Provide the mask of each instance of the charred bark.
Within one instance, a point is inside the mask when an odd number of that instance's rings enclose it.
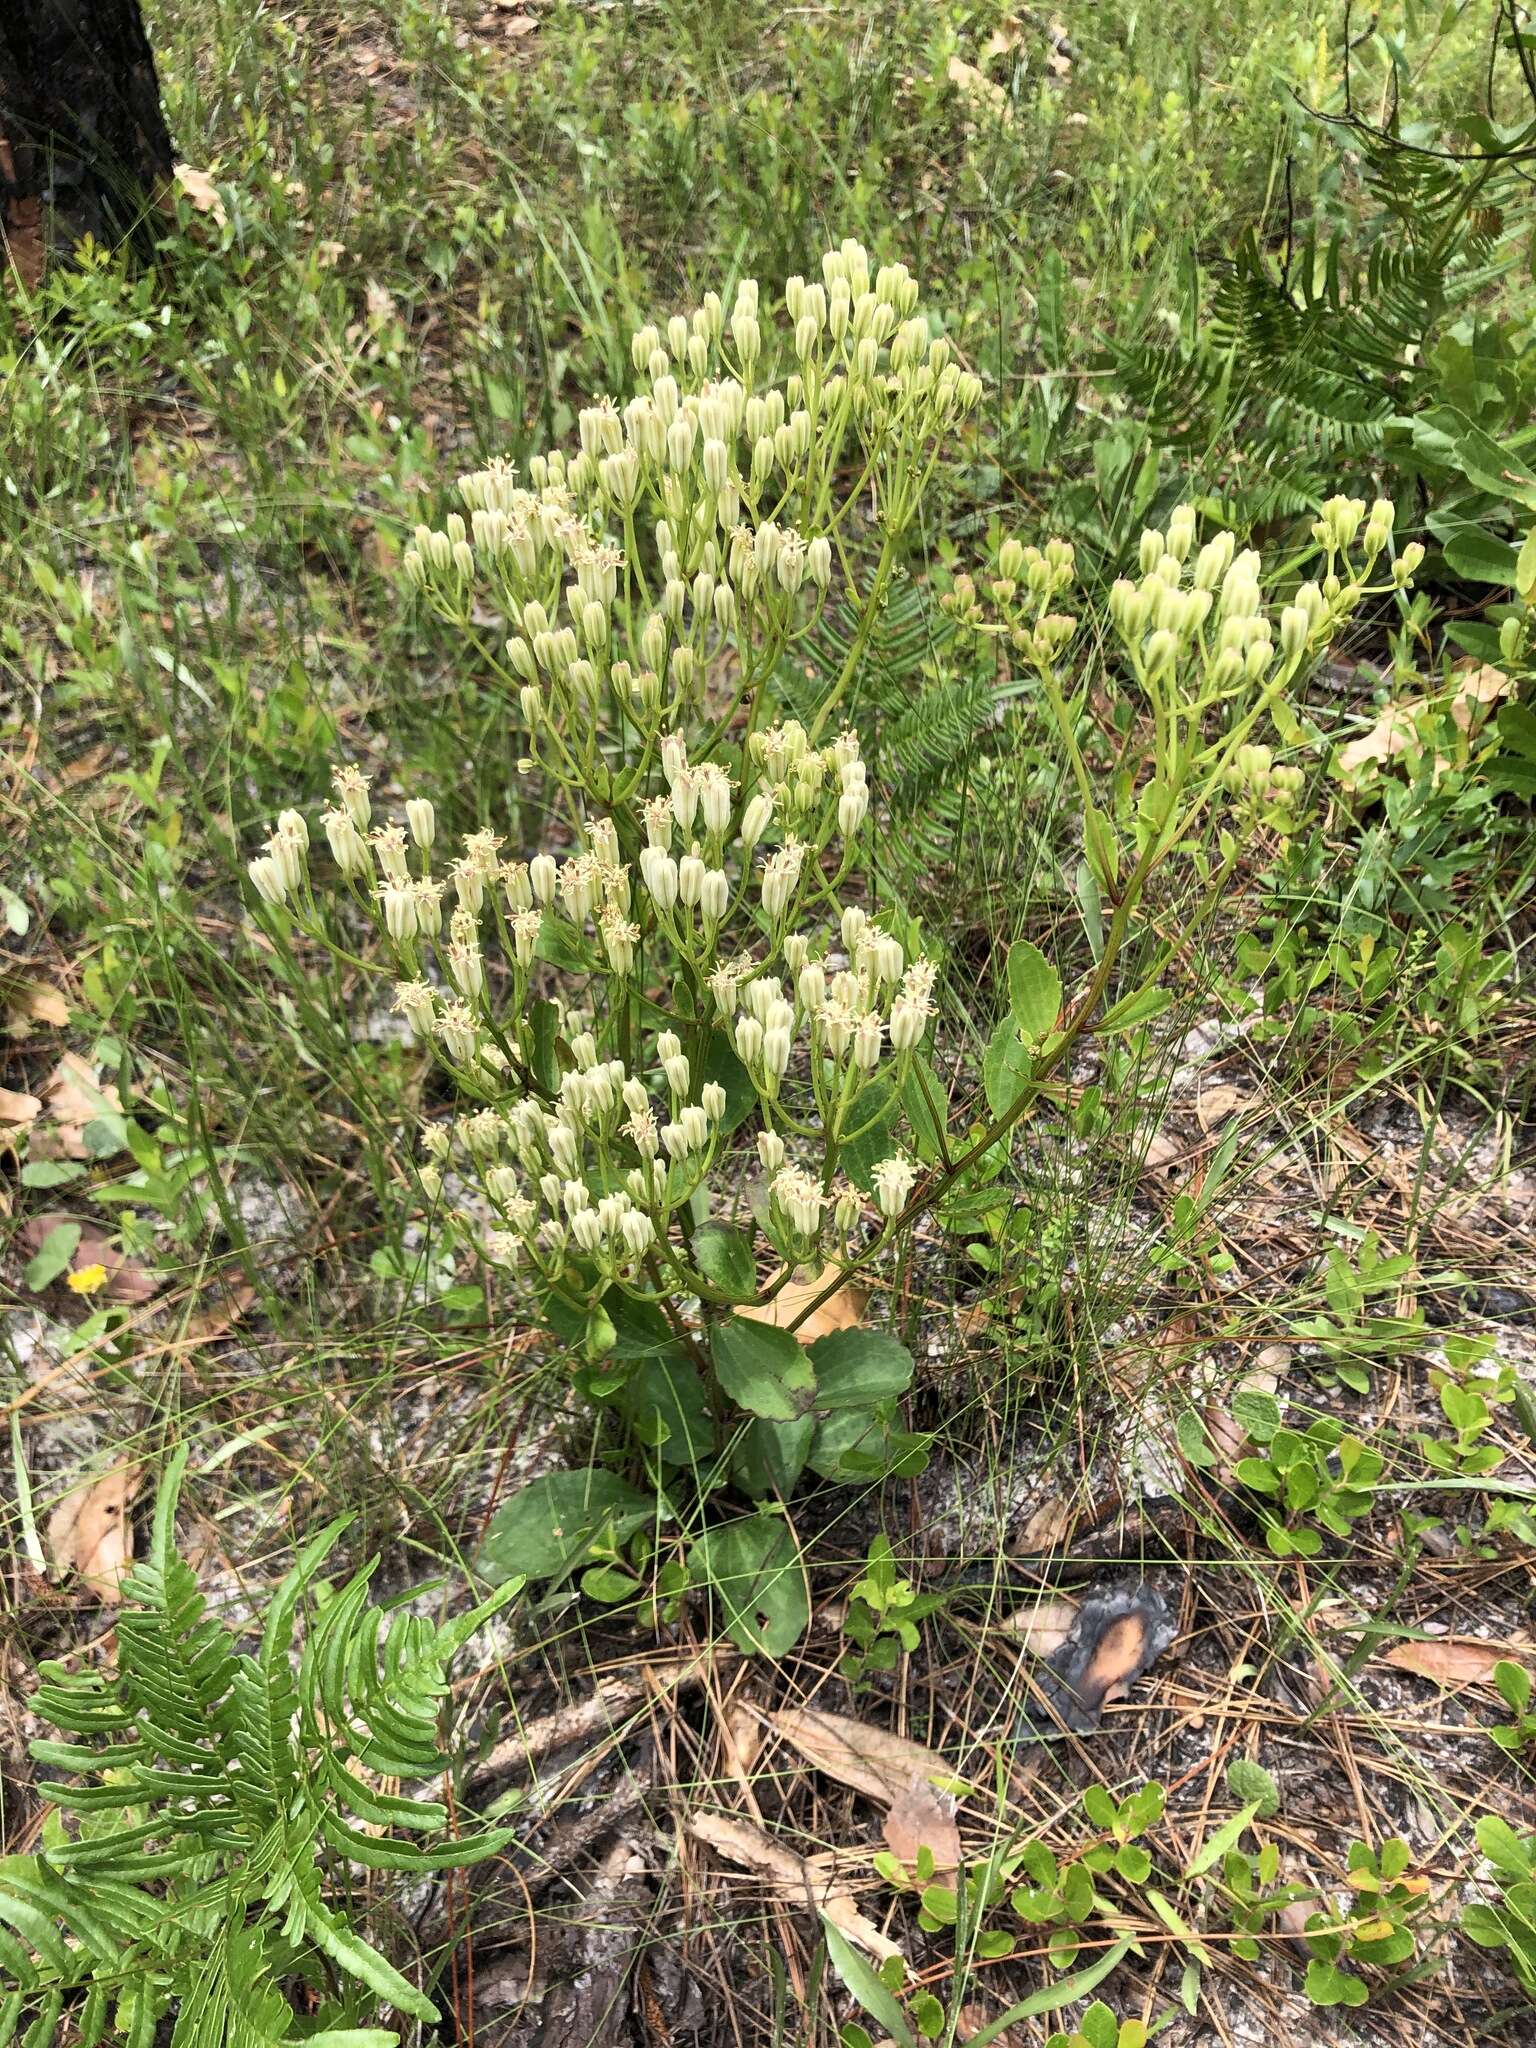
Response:
[[[157,73],[137,0],[10,0],[0,11],[0,191],[7,241],[72,244],[88,234],[107,246],[142,232],[155,195],[172,178],[173,151],[161,108]]]

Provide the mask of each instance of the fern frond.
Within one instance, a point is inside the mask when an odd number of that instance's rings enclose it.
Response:
[[[518,1590],[515,1582],[441,1628],[409,1612],[386,1613],[365,1604],[371,1565],[356,1574],[307,1629],[300,1658],[293,1656],[304,1599],[346,1525],[335,1522],[307,1544],[275,1593],[255,1652],[242,1654],[230,1630],[206,1616],[195,1577],[174,1547],[174,1513],[187,1459],[178,1452],[165,1473],[148,1558],[126,1579],[117,1671],[109,1676],[46,1666],[36,1702],[74,1741],[40,1740],[32,1750],[38,1762],[78,1780],[41,1786],[57,1810],[84,1816],[71,1839],[56,1812],[45,1829],[43,1854],[0,1860],[0,2045],[25,2020],[27,2048],[47,2048],[65,2022],[82,2048],[109,2034],[128,2048],[147,2048],[166,2010],[175,2005],[174,2048],[391,2048],[396,2036],[382,2029],[323,2025],[326,2011],[351,2019],[356,1991],[297,2026],[279,1978],[304,1962],[312,1995],[319,1954],[362,1991],[425,2020],[437,2017],[431,2003],[325,1900],[330,1863],[425,1873],[493,1855],[510,1839],[506,1829],[423,1842],[447,1827],[443,1806],[375,1789],[366,1772],[430,1780],[447,1768],[437,1737],[450,1660],[476,1626]],[[348,1814],[370,1830],[408,1828],[413,1839],[352,1827]]]

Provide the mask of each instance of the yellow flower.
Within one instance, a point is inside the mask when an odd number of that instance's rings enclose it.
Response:
[[[101,1290],[108,1278],[108,1272],[104,1264],[97,1262],[73,1271],[67,1276],[67,1286],[77,1294],[92,1295]]]

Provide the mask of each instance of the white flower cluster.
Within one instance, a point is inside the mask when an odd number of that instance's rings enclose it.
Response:
[[[507,859],[494,832],[469,833],[441,879],[431,871],[437,812],[428,798],[406,800],[404,825],[375,822],[367,778],[351,765],[333,770],[334,803],[320,820],[335,863],[357,899],[370,907],[398,965],[395,1006],[416,1036],[434,1044],[466,1093],[487,1105],[461,1120],[456,1133],[498,1219],[491,1254],[503,1263],[527,1261],[550,1280],[575,1258],[598,1291],[651,1256],[677,1264],[668,1224],[710,1171],[727,1107],[724,1084],[701,1076],[717,1044],[734,1051],[760,1105],[759,1146],[782,1250],[809,1257],[829,1213],[845,1234],[858,1222],[860,1197],[835,1175],[840,1149],[868,1127],[864,1092],[887,1054],[896,1060],[898,1088],[933,1016],[936,969],[858,907],[834,896],[870,802],[865,765],[852,730],[819,748],[792,719],[751,737],[743,750],[743,789],[719,761],[691,762],[681,735],[664,735],[658,753],[664,789],[617,814],[589,819],[570,851]],[[310,885],[308,831],[300,814],[288,811],[249,874],[264,902],[287,905],[310,936],[328,936]],[[596,1023],[538,993],[569,969],[607,981]],[[912,1185],[912,1168],[894,1156],[873,1177],[880,1212],[894,1218]],[[636,1056],[638,1020],[671,980],[675,1026],[654,1033],[648,1060]],[[784,1132],[819,1155],[817,1174],[786,1165]],[[485,946],[494,943],[503,967],[488,974]],[[825,858],[840,834],[841,857]]]
[[[668,1242],[669,1219],[689,1203],[713,1163],[726,1110],[726,1092],[719,1082],[704,1081],[693,1096],[691,1064],[674,1032],[658,1033],[652,1048],[663,1078],[664,1106],[659,1115],[645,1081],[619,1058],[601,1058],[594,1034],[570,1014],[562,1019],[572,1063],[562,1072],[552,1105],[526,1095],[505,1108],[485,1107],[446,1126],[431,1123],[422,1134],[427,1157],[420,1176],[430,1196],[442,1193],[444,1169],[456,1149],[471,1167],[498,1222],[485,1239],[487,1256],[506,1267],[526,1265],[553,1286],[567,1283],[573,1262],[585,1268],[582,1284],[594,1296],[616,1280],[633,1281],[646,1262],[676,1263]]]
[[[460,480],[463,508],[436,530],[419,526],[404,558],[405,573],[445,618],[465,624],[489,600],[512,628],[504,646],[524,718],[546,769],[567,780],[592,771],[594,722],[604,714],[647,735],[674,725],[699,704],[704,676],[729,641],[737,653],[743,688],[769,670],[792,634],[809,623],[832,581],[834,536],[850,499],[874,486],[888,535],[914,516],[919,453],[980,398],[980,386],[916,309],[917,283],[900,263],[872,270],[867,252],[851,239],[823,257],[821,280],[789,279],[785,296],[794,366],[780,383],[760,381],[768,353],[758,285],[743,279],[729,317],[713,292],[693,312],[640,328],[630,351],[640,388],[624,405],[607,396],[580,410],[577,448],[534,457],[524,483],[501,461]]]
[[[1209,685],[1219,692],[1268,679],[1276,664],[1275,632],[1261,582],[1262,560],[1254,549],[1238,551],[1234,534],[1222,530],[1195,550],[1196,512],[1182,504],[1170,516],[1166,533],[1151,528],[1142,534],[1139,549],[1140,582],[1120,578],[1111,589],[1108,607],[1138,675],[1155,678],[1176,668],[1192,648],[1214,646],[1206,665]],[[1367,514],[1363,501],[1337,497],[1327,502],[1312,534],[1326,551],[1327,567],[1321,580],[1303,582],[1278,616],[1279,660],[1288,671],[1329,641],[1367,593],[1367,580],[1391,538],[1394,514],[1390,501],[1380,499]],[[1415,542],[1392,564],[1390,587],[1405,588],[1424,553]],[[1361,561],[1352,568],[1348,559],[1364,522]],[[1214,617],[1214,635],[1205,631]]]

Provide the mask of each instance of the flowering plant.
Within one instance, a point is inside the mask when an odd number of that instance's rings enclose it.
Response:
[[[539,849],[481,828],[436,872],[437,810],[426,794],[403,799],[403,821],[377,822],[367,777],[339,767],[321,826],[345,893],[372,924],[396,981],[395,1008],[451,1076],[463,1113],[423,1130],[419,1184],[567,1351],[584,1394],[620,1412],[664,1487],[678,1474],[784,1500],[806,1466],[825,1477],[867,1477],[922,1455],[896,1425],[912,1359],[884,1332],[840,1330],[802,1349],[792,1331],[853,1267],[878,1256],[1016,1124],[1084,1035],[1145,1020],[1151,983],[1101,1007],[1147,878],[1224,791],[1252,812],[1292,801],[1295,781],[1251,735],[1266,713],[1286,738],[1285,692],[1359,601],[1391,535],[1390,509],[1331,500],[1316,531],[1327,571],[1279,612],[1279,653],[1254,556],[1221,533],[1198,550],[1188,507],[1141,541],[1141,583],[1117,583],[1108,603],[1126,663],[1151,712],[1151,763],[1124,846],[1121,821],[1098,810],[1061,669],[1078,622],[1055,608],[1074,580],[1072,547],[1004,542],[984,593],[962,576],[947,600],[959,619],[1032,666],[1081,793],[1087,867],[1110,913],[1087,985],[1065,1006],[1058,973],[1025,941],[1009,957],[1010,1005],[983,1070],[993,1120],[954,1154],[945,1099],[927,1057],[939,966],[899,908],[868,909],[880,868],[867,770],[856,731],[834,725],[946,431],[980,393],[916,309],[915,281],[848,242],[786,290],[792,370],[765,383],[768,338],[755,284],[635,335],[636,396],[583,410],[578,449],[534,458],[524,485],[501,463],[462,479],[463,515],[418,530],[404,569],[429,606],[468,633],[497,619],[524,749],[518,763],[554,816]],[[308,822],[289,810],[249,873],[274,938],[344,946],[334,895],[313,888]],[[747,1588],[726,1623],[754,1648],[794,1639],[761,1626],[795,1560],[783,1522],[761,1513],[737,1528],[735,1574]],[[846,659],[807,724],[785,713],[783,667],[837,581],[855,626]],[[606,1485],[599,1517],[547,1516],[611,1555],[622,1494]],[[878,520],[879,554],[862,589],[848,533],[862,504]],[[1236,851],[1224,829],[1220,870],[1194,858],[1213,905]],[[776,1320],[790,1278],[809,1271],[812,1299]],[[717,1586],[724,1568],[707,1530],[694,1555]]]

